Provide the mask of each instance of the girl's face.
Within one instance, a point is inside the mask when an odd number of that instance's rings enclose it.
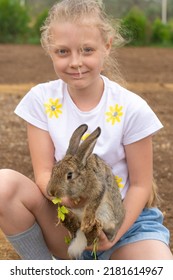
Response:
[[[57,23],[52,26],[52,39],[50,51],[50,55],[52,59],[55,71],[59,78],[68,84],[68,88],[72,90],[76,89],[77,90],[83,89],[91,86],[100,81],[100,73],[102,70],[105,56],[108,55],[111,47],[111,43],[106,44],[104,43],[98,28],[87,25],[78,25],[74,23],[65,22],[67,23]]]

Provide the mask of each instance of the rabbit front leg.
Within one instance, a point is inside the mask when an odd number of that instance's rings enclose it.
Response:
[[[91,231],[95,224],[95,208],[93,207],[94,206],[89,204],[89,205],[86,206],[84,210],[84,214],[81,224],[81,230],[85,233],[87,233]]]
[[[96,219],[96,211],[99,205],[103,195],[100,192],[100,195],[98,195],[95,197],[91,195],[92,196],[92,200],[89,201],[89,203],[87,203],[84,209],[83,217],[81,223],[81,230],[85,233],[87,234],[88,233],[92,230],[95,225],[99,228],[101,227],[100,221]]]
[[[74,238],[78,229],[79,229],[81,224],[78,218],[75,214],[70,211],[66,214],[65,219],[66,220],[62,221],[62,223],[68,230],[71,233],[72,237],[73,238]]]
[[[94,242],[100,234],[102,229],[102,226],[100,222],[101,221],[95,220],[95,224],[93,226],[92,230],[89,232],[85,231],[84,233],[85,235],[87,240],[87,244],[88,246],[93,245]]]

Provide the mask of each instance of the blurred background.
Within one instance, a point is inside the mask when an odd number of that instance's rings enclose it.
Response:
[[[153,45],[166,46],[173,46],[173,0],[104,0],[106,11],[111,15],[113,19],[121,19],[122,32],[128,41],[128,45],[145,46]],[[48,13],[48,9],[55,3],[59,1],[51,0],[0,0],[0,43],[25,43],[38,44],[40,36],[40,27],[44,21]],[[124,26],[126,31],[124,33]]]

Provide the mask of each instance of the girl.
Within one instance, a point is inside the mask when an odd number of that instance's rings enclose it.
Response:
[[[67,231],[61,224],[55,227],[57,211],[46,191],[54,161],[60,160],[65,154],[70,136],[75,129],[81,124],[86,123],[89,128],[88,133],[92,132],[97,126],[101,127],[102,133],[97,142],[94,152],[104,159],[111,166],[120,189],[126,212],[125,220],[113,242],[109,242],[103,232],[100,236],[97,259],[172,259],[172,255],[169,249],[169,232],[163,225],[163,215],[154,205],[155,191],[152,185],[153,168],[152,163],[152,135],[162,128],[162,124],[144,100],[115,82],[118,76],[115,62],[111,58],[111,50],[113,45],[120,43],[122,39],[118,31],[113,28],[104,12],[101,1],[93,0],[65,0],[53,6],[43,27],[41,41],[44,48],[51,57],[55,71],[59,79],[48,83],[40,84],[31,89],[14,111],[27,122],[27,129],[29,145],[35,177],[35,182],[12,170],[1,170],[0,191],[0,224],[1,228],[22,259],[52,259],[52,254],[58,259],[68,259],[67,246],[64,241]],[[80,259],[92,259],[92,248],[87,248]],[[68,207],[73,203],[64,198],[64,202]]]

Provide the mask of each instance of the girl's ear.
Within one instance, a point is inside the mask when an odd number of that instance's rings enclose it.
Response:
[[[105,46],[106,51],[106,55],[109,55],[110,52],[112,47],[113,38],[112,37],[108,39],[108,41]]]
[[[49,56],[52,61],[53,61],[52,51],[50,50],[49,49],[48,54]]]

